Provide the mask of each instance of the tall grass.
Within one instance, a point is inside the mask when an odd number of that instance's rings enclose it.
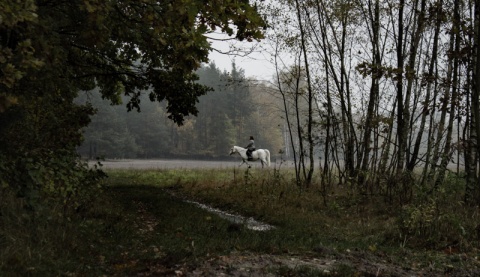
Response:
[[[289,247],[297,246],[303,249],[313,249],[320,244],[328,244],[337,248],[348,247],[356,243],[366,246],[383,239],[383,234],[395,232],[394,218],[387,216],[376,216],[385,211],[385,206],[370,205],[360,198],[354,197],[347,198],[342,195],[331,195],[327,205],[324,204],[323,195],[319,186],[312,186],[308,189],[296,186],[291,179],[291,172],[274,173],[262,170],[246,170],[238,173],[234,182],[225,182],[225,176],[233,175],[233,171],[217,174],[223,178],[209,178],[192,182],[178,182],[176,187],[187,197],[202,201],[218,208],[251,216],[291,232],[289,235],[292,240]],[[342,242],[349,242],[343,246]]]
[[[226,254],[234,250],[263,253],[332,256],[343,254],[375,257],[383,260],[387,259],[406,266],[419,265],[450,268],[450,266],[476,267],[478,241],[476,230],[480,217],[477,211],[456,200],[459,184],[453,184],[433,195],[416,192],[418,196],[406,205],[389,205],[380,197],[357,195],[347,188],[331,185],[327,195],[317,180],[308,189],[295,185],[291,170],[237,169],[106,170],[108,176],[103,191],[90,206],[66,216],[60,213],[58,207],[49,207],[41,211],[28,211],[20,198],[4,192],[0,197],[0,276],[93,275],[134,275],[158,264],[166,268],[187,262],[192,265],[212,255]],[[197,208],[182,199],[194,200],[230,212],[252,217],[275,226],[273,230],[264,232],[252,231]]]
[[[477,228],[480,222],[480,216],[475,207],[465,206],[459,199],[462,188],[455,177],[443,188],[427,195],[414,185],[414,198],[409,203],[399,204],[390,202],[379,196],[355,194],[349,187],[331,186],[326,196],[318,179],[308,189],[296,186],[290,170],[274,171],[255,169],[224,169],[222,170],[172,170],[151,172],[143,176],[152,176],[152,185],[173,189],[177,195],[205,203],[224,210],[256,218],[278,227],[277,231],[270,233],[270,244],[263,251],[314,251],[319,248],[327,247],[336,251],[356,250],[375,255],[391,254],[393,259],[404,263],[407,256],[413,259],[423,259],[422,263],[431,263],[439,265],[451,264],[448,255],[464,253],[470,253],[469,257],[476,259],[478,243]],[[149,174],[159,174],[158,179]],[[271,239],[278,235],[278,240]]]
[[[349,188],[329,185],[330,189],[327,196],[318,180],[307,189],[296,185],[292,179],[293,173],[291,169],[274,170],[250,169],[237,169],[215,169],[201,170],[197,169],[126,171],[110,171],[110,184],[121,185],[123,181],[129,184],[136,182],[141,184],[175,189],[185,197],[206,203],[218,208],[251,216],[275,225],[294,230],[299,233],[304,233],[311,237],[325,238],[325,243],[334,242],[335,247],[342,246],[342,241],[348,242],[345,248],[355,244],[368,248],[374,245],[383,245],[391,247],[416,247],[436,249],[456,244],[456,247],[468,248],[477,246],[477,227],[480,222],[480,216],[474,207],[465,206],[459,199],[461,186],[454,177],[445,186],[434,193],[427,193],[418,188],[412,201],[402,205],[389,203],[379,196],[367,196],[353,193]]]

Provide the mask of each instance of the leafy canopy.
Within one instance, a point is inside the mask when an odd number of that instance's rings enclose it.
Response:
[[[247,0],[67,0],[5,0],[0,2],[0,112],[19,100],[19,96],[31,94],[45,83],[54,84],[75,94],[78,90],[88,90],[98,86],[103,96],[115,103],[119,103],[122,92],[131,97],[127,106],[129,110],[140,107],[139,95],[141,90],[152,89],[149,99],[160,101],[166,100],[169,117],[180,125],[185,115],[198,113],[195,107],[198,97],[206,93],[208,88],[195,83],[197,77],[193,72],[204,62],[208,62],[208,54],[211,48],[205,34],[217,30],[233,35],[240,40],[257,40],[263,38],[262,29],[265,23],[256,10]]]
[[[167,115],[178,124],[182,124],[185,116],[198,113],[195,106],[199,97],[207,92],[208,88],[197,83],[197,76],[193,73],[203,62],[207,62],[211,47],[205,35],[215,30],[221,30],[241,40],[261,40],[264,22],[255,9],[245,0],[1,0],[0,5],[0,187],[9,189],[15,195],[26,197],[31,208],[42,206],[46,199],[63,204],[63,210],[70,208],[76,209],[89,201],[89,196],[102,174],[88,169],[79,162],[76,147],[82,143],[82,128],[88,124],[95,109],[88,105],[77,105],[74,101],[79,91],[97,88],[103,98],[108,99],[115,105],[121,102],[122,94],[126,95],[128,109],[139,109],[141,91],[150,91],[150,100],[165,101]],[[4,201],[0,192],[0,202]]]

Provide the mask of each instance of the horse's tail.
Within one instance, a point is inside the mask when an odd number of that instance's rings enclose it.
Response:
[[[266,152],[267,166],[270,167],[270,154],[269,150],[265,149]]]

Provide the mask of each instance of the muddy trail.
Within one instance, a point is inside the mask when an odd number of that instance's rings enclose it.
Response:
[[[198,203],[189,203],[168,189],[135,186],[110,188],[110,193],[123,205],[124,211],[132,216],[128,224],[133,230],[132,240],[138,240],[137,252],[130,251],[112,263],[105,262],[107,267],[107,275],[116,276],[472,276],[473,272],[453,268],[439,272],[433,269],[416,269],[395,264],[387,255],[354,249],[340,252],[320,245],[304,251],[290,251],[290,249],[271,247],[270,237],[276,236],[281,226],[265,231],[248,230],[242,223],[232,222],[198,206]]]

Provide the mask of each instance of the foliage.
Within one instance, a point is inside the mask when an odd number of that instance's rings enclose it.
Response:
[[[93,170],[88,170],[85,164],[79,163],[78,156],[75,151],[82,140],[81,128],[85,126],[90,122],[89,115],[93,114],[93,109],[90,105],[79,106],[72,103],[74,94],[59,88],[55,93],[42,93],[38,90],[38,96],[23,95],[18,97],[23,105],[15,105],[0,114],[0,156],[2,156],[3,165],[0,169],[0,179],[4,186],[18,195],[25,198],[30,208],[37,209],[48,204],[50,200],[54,200],[66,210],[75,209],[89,201],[91,196],[95,194],[94,188],[102,174]]]
[[[285,125],[295,139],[290,143],[294,156],[300,165],[308,148],[314,143],[316,155],[322,162],[321,170],[326,179],[336,179],[343,184],[352,184],[360,190],[369,189],[372,196],[382,192],[384,180],[388,180],[390,201],[400,201],[407,205],[414,184],[408,176],[422,169],[421,185],[438,188],[446,185],[449,169],[465,176],[465,201],[477,206],[479,175],[478,135],[480,131],[479,94],[478,45],[480,34],[476,17],[480,3],[456,0],[445,2],[427,0],[410,2],[404,1],[299,1],[280,0],[273,2],[265,1],[262,6],[271,27],[267,35],[273,45],[268,48],[278,76],[275,83],[277,94],[285,97]],[[304,124],[311,111],[304,105],[308,92],[312,91],[315,107],[312,125]],[[308,153],[304,159],[312,158],[314,154]],[[308,132],[311,125],[313,133]]]
[[[2,181],[6,187],[15,192],[17,196],[25,199],[27,207],[34,209],[42,209],[51,204],[63,206],[62,213],[66,213],[88,204],[98,191],[100,189],[99,182],[105,176],[103,172],[97,169],[88,169],[85,164],[79,164],[76,156],[71,157],[67,151],[50,151],[48,150],[42,153],[29,153],[14,160],[10,158],[11,164],[3,166],[3,174]]]
[[[96,110],[88,103],[76,104],[74,100],[80,91],[90,91],[98,87],[97,93],[114,104],[120,104],[124,93],[128,110],[139,109],[141,95],[149,88],[149,100],[165,102],[164,114],[181,126],[187,115],[196,115],[198,98],[210,89],[199,84],[194,72],[204,62],[208,62],[208,54],[211,49],[206,34],[219,29],[240,40],[257,40],[262,38],[263,20],[249,1],[225,1],[181,0],[157,1],[153,0],[131,1],[77,0],[27,1],[7,0],[0,3],[0,204],[0,237],[2,269],[9,265],[15,268],[14,275],[31,275],[29,271],[39,270],[39,275],[59,275],[48,268],[69,250],[74,254],[83,242],[77,237],[65,238],[76,226],[68,221],[74,217],[81,223],[81,215],[98,194],[100,182],[105,176],[97,167],[89,169],[81,160],[76,151],[83,139],[82,131]],[[136,150],[133,136],[121,129],[98,139],[117,139],[122,135],[123,153]],[[80,264],[76,259],[69,264]],[[36,257],[30,256],[33,248]],[[59,245],[51,246],[58,239]],[[43,253],[44,248],[52,249]]]
[[[0,121],[4,122],[0,135],[2,151],[6,151],[7,158],[14,157],[15,152],[22,154],[40,149],[65,149],[71,152],[80,142],[79,132],[88,122],[88,116],[94,112],[90,106],[73,105],[73,101],[79,90],[91,90],[98,86],[101,95],[115,104],[120,103],[122,93],[126,95],[128,110],[139,108],[141,94],[148,88],[150,100],[166,101],[165,112],[176,124],[183,124],[185,116],[199,112],[195,106],[199,97],[209,90],[206,86],[200,85],[194,72],[207,58],[211,49],[205,34],[219,29],[241,40],[261,39],[264,23],[254,7],[246,1],[213,1],[207,4],[203,1],[111,1],[28,1],[23,3],[8,0],[2,2],[0,12]],[[120,143],[131,144],[133,138],[127,139]]]
[[[420,245],[432,248],[450,246],[467,248],[477,243],[478,239],[477,229],[478,227],[478,218],[474,213],[469,221],[464,217],[472,212],[460,198],[464,189],[464,182],[460,182],[455,178],[450,178],[445,187],[443,187],[436,191],[416,190],[416,195],[412,202],[403,206],[397,222],[402,236],[407,244]]]
[[[167,111],[171,119],[181,124],[185,115],[198,113],[195,106],[198,97],[206,93],[207,88],[196,83],[197,76],[192,72],[206,61],[211,48],[204,33],[214,31],[217,27],[240,40],[262,39],[263,21],[254,8],[246,1],[222,1],[222,3],[186,0],[182,1],[114,1],[90,0],[92,1],[58,1],[38,2],[29,1],[22,6],[16,1],[9,1],[2,3],[0,31],[1,35],[0,48],[2,63],[2,73],[0,81],[2,96],[16,96],[29,93],[25,86],[46,83],[60,84],[75,92],[80,89],[91,89],[95,86],[99,86],[104,97],[118,104],[120,94],[124,93],[132,97],[127,105],[129,110],[139,107],[140,90],[153,89],[150,95],[151,100],[167,101]],[[231,26],[237,27],[235,32]]]

